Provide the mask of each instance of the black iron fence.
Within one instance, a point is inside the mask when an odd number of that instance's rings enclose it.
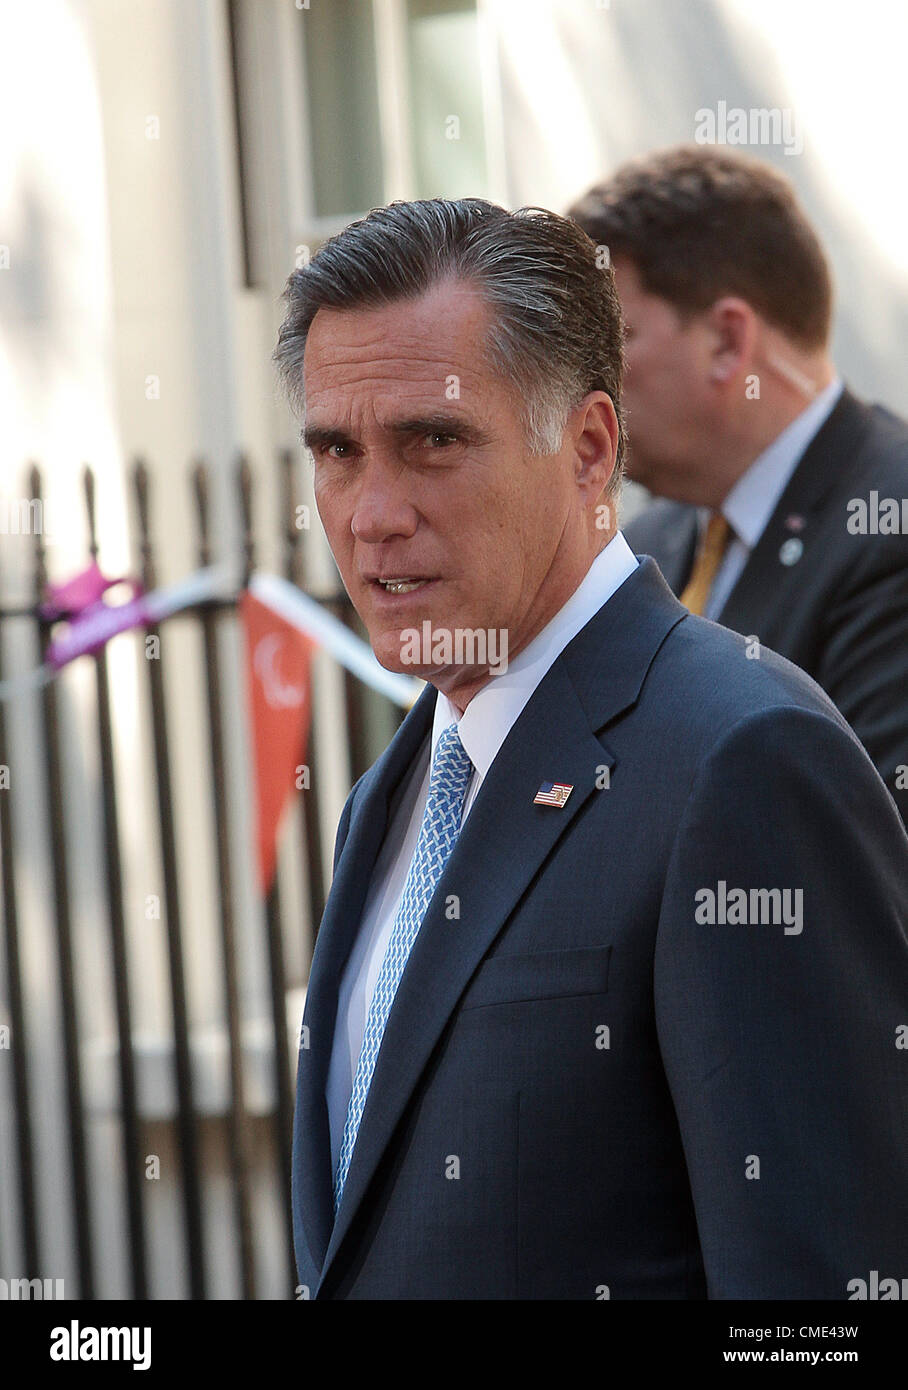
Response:
[[[192,625],[203,657],[208,746],[198,749],[198,774],[210,783],[210,830],[216,850],[220,959],[218,967],[229,1063],[229,1103],[224,1120],[240,1296],[257,1297],[257,1256],[250,1182],[250,1130],[244,1083],[241,994],[238,979],[236,868],[231,854],[220,626],[236,620],[237,599],[256,563],[253,474],[246,459],[239,459],[230,482],[241,548],[239,593],[229,598],[201,602],[165,621]],[[99,1249],[97,1207],[117,1198],[93,1177],[87,1134],[77,970],[80,941],[71,903],[71,848],[65,823],[67,746],[54,680],[29,696],[40,704],[41,744],[28,755],[40,759],[51,868],[56,980],[47,986],[58,991],[65,1104],[57,1122],[68,1156],[68,1197],[78,1289],[66,1288],[67,1297],[97,1297]],[[155,809],[162,879],[175,1109],[173,1132],[179,1160],[179,1210],[188,1295],[195,1300],[210,1296],[210,1260],[203,1214],[205,1177],[190,1042],[192,1018],[182,903],[190,867],[180,862],[167,699],[167,654],[162,643],[158,659],[139,663],[147,673]],[[93,662],[107,932],[116,1030],[117,1120],[124,1172],[125,1221],[130,1291],[135,1300],[162,1294],[151,1287],[145,1166],[146,1146],[137,1088],[134,1025],[136,980],[131,972],[124,893],[111,682],[106,648],[80,660]],[[41,1255],[45,1228],[35,1168],[35,1077],[30,1044],[31,1024],[22,975],[22,917],[16,855],[19,812],[15,779],[0,794],[0,837],[5,983],[0,980],[0,1001],[7,999],[12,1046],[8,1050],[16,1174],[16,1242],[26,1266],[15,1273],[36,1280],[48,1274]],[[294,1064],[287,1029],[287,977],[280,865],[263,912],[272,1044],[274,1110],[267,1118],[271,1131],[275,1190],[279,1195],[288,1297],[295,1287],[289,1195]],[[303,857],[313,932],[321,917],[325,893],[323,846],[319,826],[318,726],[315,709],[308,750],[309,788],[301,794],[299,854]],[[40,532],[33,537],[33,603],[0,609],[0,680],[4,679],[5,634],[9,624],[30,624],[37,666],[47,648],[53,626],[40,611],[48,579],[45,539]],[[296,525],[295,458],[287,451],[277,459],[283,577],[302,585],[303,535]],[[153,473],[140,460],[130,473],[140,578],[147,592],[159,583],[150,522]],[[352,776],[357,777],[376,753],[367,736],[367,702],[381,700],[345,674],[346,721]],[[201,462],[190,473],[199,566],[230,558],[213,552],[212,473]],[[98,560],[94,473],[84,470],[85,525],[89,560]],[[322,600],[347,624],[359,631],[348,597],[341,591]],[[7,714],[0,699],[0,767],[10,764]],[[153,627],[117,635],[114,643],[143,641],[161,631]],[[36,466],[28,478],[32,499],[43,499],[43,477]],[[0,1273],[9,1244],[0,1228]]]

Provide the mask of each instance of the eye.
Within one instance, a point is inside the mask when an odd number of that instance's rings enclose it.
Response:
[[[337,459],[348,457],[350,446],[342,443],[335,443],[327,446],[323,452],[329,457]]]
[[[457,436],[447,433],[439,431],[431,431],[425,437],[432,448],[443,448],[457,442]]]

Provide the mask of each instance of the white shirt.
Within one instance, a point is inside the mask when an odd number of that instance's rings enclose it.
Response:
[[[454,722],[474,767],[464,800],[461,827],[468,815],[484,779],[517,718],[558,656],[639,564],[619,530],[594,560],[580,585],[540,633],[472,698],[462,716],[442,692],[437,695],[431,739],[413,770],[376,861],[358,932],[340,982],[336,1028],[326,1087],[330,1126],[332,1173],[336,1168],[351,1092],[371,1000],[389,940],[421,825],[428,793],[431,757],[442,732]]]
[[[811,403],[758,457],[736,483],[724,500],[720,510],[732,529],[732,534],[704,607],[704,616],[715,621],[730,595],[807,447],[833,410],[843,389],[843,381],[837,376]],[[701,533],[710,515],[709,509],[702,509],[700,517]]]

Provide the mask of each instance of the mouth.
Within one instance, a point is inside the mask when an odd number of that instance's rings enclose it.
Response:
[[[374,581],[388,592],[394,594],[401,594],[413,591],[425,584],[427,581],[421,579],[405,578],[395,578],[391,579]]]
[[[394,597],[398,597],[410,594],[425,589],[436,581],[432,579],[407,576],[396,576],[380,579],[375,577],[368,582],[381,593]]]

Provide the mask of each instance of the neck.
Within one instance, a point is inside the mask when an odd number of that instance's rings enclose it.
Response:
[[[594,560],[616,534],[617,527],[613,525],[610,530],[590,533],[588,546],[582,551],[574,563],[563,568],[556,577],[549,571],[549,582],[545,587],[544,602],[541,589],[517,640],[508,647],[508,661],[512,660],[530,644],[561,610],[585,578]],[[494,677],[488,667],[451,669],[430,675],[429,681],[450,700],[461,716],[469,703]]]
[[[766,353],[757,376],[762,387],[759,399],[743,398],[733,420],[729,421],[725,431],[721,456],[714,454],[712,471],[694,482],[699,496],[686,499],[717,509],[737,482],[756,460],[813,402],[835,377],[835,367],[826,354],[813,358],[773,349]]]

